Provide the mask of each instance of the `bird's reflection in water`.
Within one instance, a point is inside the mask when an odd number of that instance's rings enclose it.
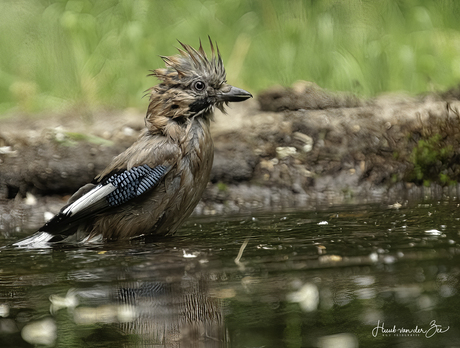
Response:
[[[89,343],[107,339],[122,342],[124,347],[144,346],[165,347],[223,347],[227,345],[226,330],[224,324],[222,299],[211,295],[212,277],[207,271],[195,268],[196,264],[188,261],[180,267],[168,270],[148,270],[143,267],[137,270],[130,269],[118,274],[118,279],[110,289],[101,289],[100,287],[75,290],[68,298],[75,295],[81,303],[71,310],[74,325],[84,327],[89,325],[95,328],[84,340]],[[55,298],[51,302],[57,302]]]
[[[209,347],[223,347],[225,340],[225,332],[222,309],[221,300],[211,297],[208,290],[208,280],[206,274],[200,273],[192,275],[186,275],[178,282],[166,283],[142,283],[136,286],[136,284],[119,289],[118,293],[120,303],[135,309],[136,315],[135,320],[121,324],[121,331],[127,334],[135,334],[143,344],[156,344],[168,347],[182,347],[186,346]]]

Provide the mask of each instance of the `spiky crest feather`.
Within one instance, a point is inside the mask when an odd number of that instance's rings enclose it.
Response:
[[[180,80],[186,80],[201,77],[207,80],[207,82],[217,87],[222,83],[226,82],[226,73],[217,43],[215,51],[211,38],[208,36],[211,49],[211,59],[208,58],[203,48],[200,39],[200,45],[198,50],[188,45],[178,41],[182,48],[177,48],[180,55],[168,56],[160,56],[165,63],[166,68],[162,68],[153,70],[151,75],[155,76],[159,79],[166,83],[176,83]]]

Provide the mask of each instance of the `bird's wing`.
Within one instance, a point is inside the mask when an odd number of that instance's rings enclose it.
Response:
[[[63,239],[73,231],[75,226],[83,220],[87,218],[111,208],[121,205],[141,195],[155,187],[161,180],[169,170],[171,166],[163,165],[159,165],[152,168],[145,164],[140,166],[110,174],[101,179],[100,183],[92,188],[88,185],[81,188],[70,200],[71,203],[66,206],[40,229],[37,233],[26,239],[15,243],[14,245],[20,247],[27,247],[32,243],[38,242],[43,244],[58,241]]]

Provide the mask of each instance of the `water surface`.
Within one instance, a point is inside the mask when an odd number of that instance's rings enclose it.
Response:
[[[134,243],[130,245],[109,244],[90,247],[68,247],[56,250],[22,250],[7,248],[0,251],[0,347],[26,347],[38,344],[59,347],[445,347],[460,346],[460,298],[459,294],[460,262],[460,218],[458,202],[431,202],[397,208],[379,205],[353,205],[306,211],[293,211],[229,217],[197,217],[189,219],[176,235],[151,243]],[[13,239],[4,237],[0,244],[7,245]]]

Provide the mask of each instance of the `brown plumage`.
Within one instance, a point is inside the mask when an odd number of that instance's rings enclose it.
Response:
[[[173,233],[192,212],[199,201],[210,177],[214,153],[210,127],[214,107],[223,110],[224,103],[242,101],[252,97],[250,93],[227,84],[225,71],[219,51],[215,51],[210,39],[212,57],[208,58],[201,45],[198,50],[182,43],[177,56],[161,56],[167,67],[155,70],[151,73],[162,82],[149,89],[150,101],[145,120],[146,128],[137,141],[128,149],[116,157],[108,167],[90,184],[85,185],[73,195],[66,206],[34,235],[14,245],[22,247],[40,246],[62,241],[88,241],[101,237],[105,240],[128,239],[143,235],[163,235]]]

